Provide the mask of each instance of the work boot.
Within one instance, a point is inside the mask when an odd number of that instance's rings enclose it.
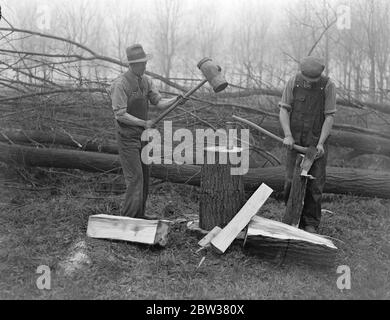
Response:
[[[305,226],[304,230],[307,232],[311,233],[315,233],[313,234],[317,233],[317,231],[315,227],[308,225],[309,226]]]

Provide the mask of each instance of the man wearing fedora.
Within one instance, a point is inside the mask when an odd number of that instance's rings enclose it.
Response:
[[[315,160],[309,173],[316,179],[308,181],[302,214],[299,227],[309,232],[317,233],[321,218],[321,206],[322,194],[326,176],[326,167],[328,152],[328,146],[327,139],[330,134],[334,121],[334,116],[336,112],[336,87],[332,80],[322,74],[325,68],[325,65],[322,59],[309,56],[301,60],[300,67],[300,71],[288,81],[285,88],[279,105],[280,109],[280,121],[285,137],[283,143],[288,148],[286,164],[286,175],[284,191],[285,201],[286,205],[289,197],[295,164],[296,162],[297,152],[292,149],[293,143],[306,147],[313,146],[317,148],[317,160]]]
[[[148,194],[149,178],[149,167],[141,161],[141,151],[146,142],[141,142],[141,136],[144,130],[152,127],[152,120],[148,120],[149,103],[160,109],[165,109],[178,100],[181,96],[170,99],[163,99],[158,91],[154,86],[149,77],[144,75],[147,61],[151,59],[151,55],[145,53],[143,48],[140,44],[135,44],[126,49],[129,66],[129,70],[119,76],[110,87],[112,103],[117,131],[117,138],[119,155],[127,187],[124,204],[120,215],[137,218],[150,219],[157,219],[157,216],[145,215],[145,205]]]

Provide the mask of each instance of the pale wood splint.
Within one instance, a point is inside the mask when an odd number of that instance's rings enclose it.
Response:
[[[215,226],[205,237],[201,239],[198,243],[199,246],[204,247],[209,246],[211,241],[215,236],[219,234],[222,229],[218,226]]]
[[[273,191],[270,187],[263,183],[255,192],[250,198],[244,205],[234,218],[229,222],[227,226],[220,231],[211,241],[211,245],[220,253],[224,253],[226,250],[237,236],[249,223],[253,216],[255,216],[260,209]]]
[[[169,226],[169,221],[161,220],[149,220],[139,219],[121,216],[117,216],[102,214],[94,215],[89,217],[87,232],[87,236],[95,238],[119,240],[155,245],[165,246],[168,242]]]

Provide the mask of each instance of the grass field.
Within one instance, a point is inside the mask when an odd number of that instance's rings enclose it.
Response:
[[[1,180],[8,182],[1,187],[0,214],[0,298],[5,299],[390,299],[390,200],[366,199],[348,196],[326,195],[323,207],[333,212],[324,215],[320,233],[339,239],[335,243],[339,249],[335,266],[328,268],[315,267],[294,262],[263,260],[244,251],[239,243],[232,246],[225,255],[219,256],[210,251],[194,252],[198,249],[196,236],[187,230],[185,222],[175,224],[170,236],[169,245],[163,249],[122,242],[91,239],[86,237],[88,215],[100,213],[117,214],[123,196],[95,192],[93,188],[109,178],[76,172],[63,174],[35,171],[22,171],[25,178],[6,167],[0,167]],[[195,187],[163,183],[152,186],[147,210],[168,219],[192,220],[198,213],[198,193]],[[270,198],[259,214],[279,221],[283,212],[283,203]],[[338,265],[348,265],[351,270],[351,289],[342,291],[336,287]],[[48,265],[51,270],[51,290],[39,290],[35,284],[39,275],[36,271],[39,265]],[[27,190],[32,187],[25,183],[27,177],[33,182],[45,185],[39,192]],[[77,257],[77,244],[82,247],[83,255]],[[201,266],[197,268],[202,256],[207,257]],[[163,210],[168,203],[170,210]],[[67,267],[71,267],[69,272],[64,271]]]

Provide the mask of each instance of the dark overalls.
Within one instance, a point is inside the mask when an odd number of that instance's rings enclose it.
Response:
[[[121,213],[124,216],[142,218],[145,214],[145,206],[148,194],[149,180],[149,167],[142,162],[141,157],[141,151],[146,142],[141,142],[141,136],[144,129],[143,127],[128,125],[118,122],[117,138],[119,155],[127,188],[125,196],[125,201]],[[126,94],[128,99],[127,106],[127,113],[143,120],[147,120],[148,116],[149,103],[147,95],[148,93],[148,84],[145,78],[141,78],[135,79],[128,70],[124,75],[127,81]]]
[[[306,147],[313,146],[317,146],[325,119],[324,111],[325,107],[325,86],[330,78],[322,77],[318,82],[312,83],[308,83],[298,74],[294,85],[293,94],[294,99],[290,119],[290,125],[292,134],[296,144]],[[326,174],[326,167],[328,151],[327,141],[324,145],[325,154],[314,162],[309,173],[316,179],[312,180],[308,180],[303,209],[299,227],[312,226],[317,229],[320,223],[321,215],[321,206],[322,194],[325,182]],[[286,179],[284,191],[286,205],[290,193],[295,164],[297,159],[297,152],[293,150],[288,150],[287,154],[286,175]]]

